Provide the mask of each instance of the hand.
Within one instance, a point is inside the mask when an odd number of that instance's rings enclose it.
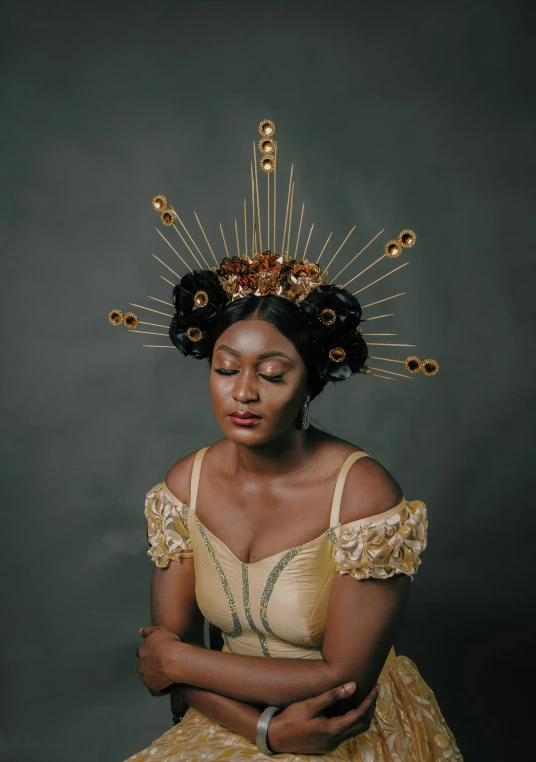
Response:
[[[177,653],[181,640],[177,634],[163,626],[147,626],[140,629],[139,633],[145,640],[137,649],[136,654],[138,658],[138,671],[144,683],[153,695],[162,695],[170,685],[177,681],[169,675],[169,669],[172,664],[176,665]]]
[[[268,745],[275,753],[287,752],[297,754],[319,754],[333,751],[344,741],[369,729],[375,710],[377,694],[376,684],[358,707],[338,716],[328,717],[324,712],[330,707],[347,699],[355,690],[355,683],[348,683],[351,687],[346,691],[343,685],[327,691],[315,697],[291,704],[271,719],[268,732]]]

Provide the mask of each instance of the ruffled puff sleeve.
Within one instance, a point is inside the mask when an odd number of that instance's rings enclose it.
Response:
[[[337,540],[334,544],[334,558],[336,570],[343,574],[350,574],[358,580],[369,578],[385,579],[398,574],[406,574],[412,579],[421,563],[420,554],[426,549],[428,524],[426,506],[422,501],[403,501],[397,510],[381,518],[372,517],[368,520],[362,520],[341,526]]]
[[[147,536],[150,547],[147,553],[158,567],[164,568],[169,565],[170,560],[180,561],[193,556],[188,529],[187,518],[188,511],[187,507],[171,500],[162,482],[147,493],[145,503],[145,516],[147,520]]]

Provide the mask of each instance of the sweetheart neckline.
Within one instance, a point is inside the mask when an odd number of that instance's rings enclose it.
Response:
[[[398,505],[384,512],[371,517],[367,517],[343,524],[340,523],[334,527],[330,527],[318,536],[309,541],[278,552],[256,561],[247,563],[238,558],[228,545],[203,524],[195,510],[181,501],[175,496],[163,481],[161,486],[172,502],[187,509],[193,513],[197,521],[205,531],[209,534],[218,542],[225,547],[237,562],[243,566],[251,567],[272,559],[280,555],[285,555],[300,548],[300,550],[324,538],[332,530],[342,527],[367,523],[373,523],[399,511],[402,504],[407,502],[403,497]]]
[[[272,560],[280,555],[285,555],[299,549],[300,550],[313,543],[324,538],[332,528],[331,527],[326,530],[320,535],[305,543],[299,544],[290,548],[279,551],[269,556],[253,562],[244,562],[236,556],[236,555],[228,545],[220,538],[207,528],[199,518],[195,509],[186,506],[194,515],[198,524],[200,524],[204,531],[211,535],[213,539],[220,543],[232,556],[240,565],[249,567],[257,565],[265,561]]]

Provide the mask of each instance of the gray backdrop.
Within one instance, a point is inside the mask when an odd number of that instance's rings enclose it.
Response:
[[[429,543],[396,648],[414,660],[434,692],[467,760],[512,760],[530,731],[524,694],[534,623],[527,602],[531,589],[529,414],[531,392],[529,313],[534,301],[528,278],[535,248],[525,232],[533,206],[533,101],[530,94],[531,21],[521,2],[376,2],[245,3],[235,2],[129,3],[19,3],[4,10],[2,77],[2,269],[4,420],[4,546],[0,760],[4,762],[119,762],[170,727],[167,699],[153,699],[136,674],[137,629],[149,621],[150,562],[146,555],[143,497],[176,459],[220,436],[209,407],[206,365],[169,351],[141,349],[142,340],[110,326],[106,313],[153,295],[169,301],[169,287],[157,276],[166,274],[150,253],[176,263],[157,234],[151,196],[165,192],[193,230],[195,208],[222,257],[217,222],[223,222],[231,242],[233,221],[249,191],[249,154],[260,118],[274,118],[278,127],[281,190],[291,161],[296,161],[297,199],[307,201],[304,227],[316,222],[310,252],[317,251],[331,229],[339,242],[357,224],[342,264],[382,227],[389,236],[408,226],[418,233],[417,245],[403,256],[412,264],[366,292],[373,299],[404,291],[389,327],[420,356],[438,359],[441,369],[434,379],[420,375],[412,382],[362,378],[328,389],[311,411],[322,426],[369,451],[394,473],[409,499],[423,499],[429,509]],[[380,240],[360,260],[365,267],[381,254]],[[382,261],[368,280],[390,269]],[[388,356],[405,358],[406,349],[392,349]]]

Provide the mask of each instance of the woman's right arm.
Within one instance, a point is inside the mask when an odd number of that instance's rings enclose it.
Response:
[[[204,619],[197,605],[195,593],[195,574],[193,557],[170,560],[168,566],[164,567],[155,566],[152,579],[151,602],[151,617],[153,625],[162,625],[174,632],[185,642],[203,646],[204,642],[203,633]],[[187,708],[185,704],[194,708],[210,719],[254,742],[257,722],[261,712],[260,708],[192,686],[177,683],[170,687],[172,712],[183,712]],[[189,504],[191,475],[195,452],[178,461],[169,471],[164,481],[173,494],[179,497],[185,505]]]
[[[185,642],[203,645],[203,627],[204,619],[197,605],[195,594],[195,578],[193,558],[186,558],[179,561],[171,561],[167,568],[155,568],[153,573],[151,602],[152,624],[164,626],[176,633]],[[256,726],[262,710],[249,704],[225,697],[215,693],[184,684],[175,684],[172,688],[172,705],[178,692],[184,701],[210,719],[237,733],[251,742],[255,743]]]

